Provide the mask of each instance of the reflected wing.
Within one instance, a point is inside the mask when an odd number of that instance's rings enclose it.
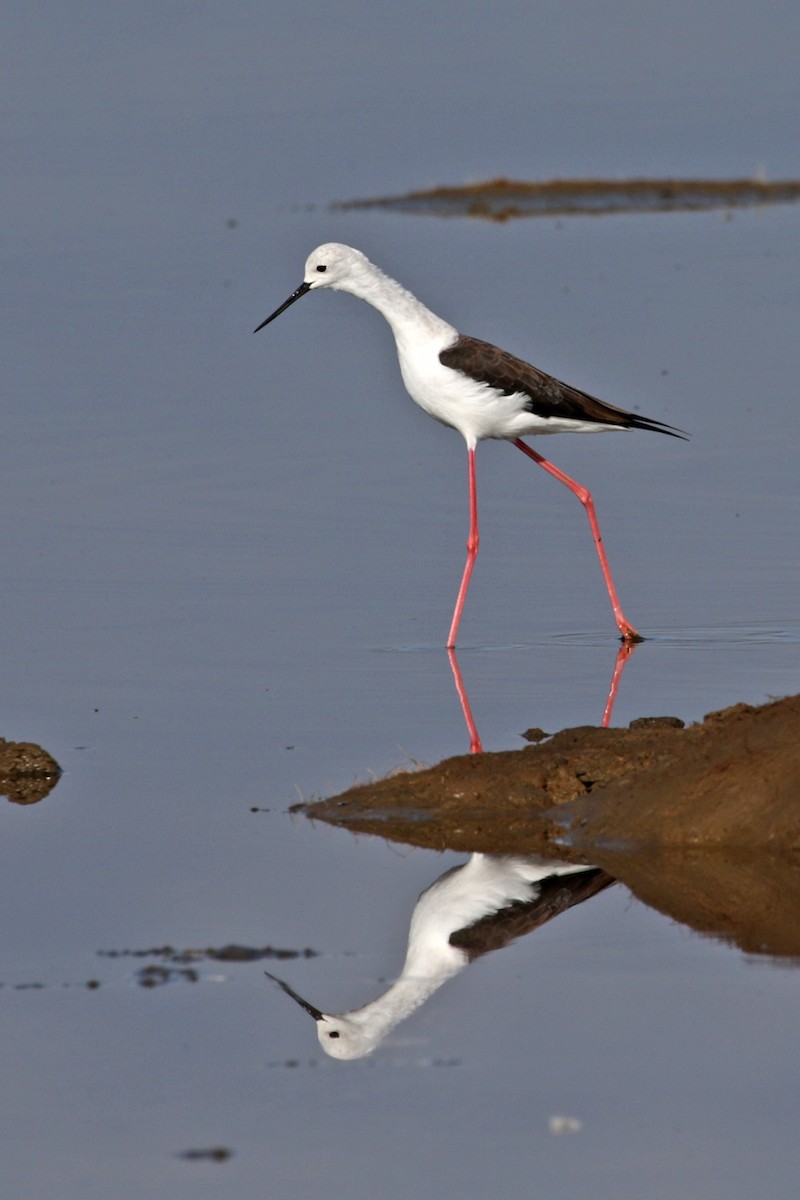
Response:
[[[559,876],[551,876],[531,886],[536,891],[530,901],[516,902],[494,913],[488,915],[472,925],[453,932],[449,939],[450,944],[466,953],[470,962],[489,951],[500,949],[515,939],[533,931],[564,911],[593,897],[617,881],[599,868],[590,868],[585,871]]]

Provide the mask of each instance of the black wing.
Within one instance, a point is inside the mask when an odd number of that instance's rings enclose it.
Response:
[[[526,409],[542,419],[557,418],[592,422],[602,425],[649,430],[684,439],[686,435],[676,428],[605,403],[548,375],[530,364],[489,343],[460,334],[455,343],[440,353],[439,358],[443,365],[459,371],[475,381],[484,383],[507,395],[521,393],[528,397]]]

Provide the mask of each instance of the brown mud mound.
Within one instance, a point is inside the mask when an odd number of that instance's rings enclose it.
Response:
[[[0,795],[5,795],[12,803],[25,804],[36,803],[47,795],[60,777],[61,769],[55,760],[37,744],[25,742],[10,742],[0,738]]]
[[[706,717],[702,724],[690,727],[679,736],[679,751],[671,761],[638,777],[628,774],[609,787],[569,805],[564,814],[575,843],[587,848],[623,839],[637,845],[737,847],[800,855],[800,695],[759,707],[741,704]]]
[[[733,847],[800,853],[800,699],[799,695],[759,707],[740,705],[707,716],[702,723],[683,729],[672,719],[634,722],[630,729],[576,728],[562,731],[543,743],[516,751],[460,756],[424,770],[393,775],[314,804],[294,806],[312,818],[394,840],[430,848],[492,853],[552,852],[557,841],[598,862],[598,849],[625,845]]]

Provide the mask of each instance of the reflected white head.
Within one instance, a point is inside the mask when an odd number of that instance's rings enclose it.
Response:
[[[334,1058],[342,1060],[356,1059],[370,1054],[381,1039],[362,1026],[357,1019],[346,1015],[325,1014],[307,1001],[284,981],[269,972],[264,971],[265,975],[273,981],[316,1021],[318,1039],[325,1053]]]
[[[364,1057],[372,1052],[382,1039],[359,1025],[357,1021],[344,1015],[323,1015],[317,1022],[317,1031],[319,1042],[326,1054],[340,1060],[350,1060]]]

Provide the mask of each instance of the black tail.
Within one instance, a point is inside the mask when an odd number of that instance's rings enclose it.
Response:
[[[684,440],[689,440],[689,436],[686,432],[662,422],[657,421],[631,413],[626,413],[629,419],[626,423],[626,427],[661,433],[666,435],[671,436]]]

